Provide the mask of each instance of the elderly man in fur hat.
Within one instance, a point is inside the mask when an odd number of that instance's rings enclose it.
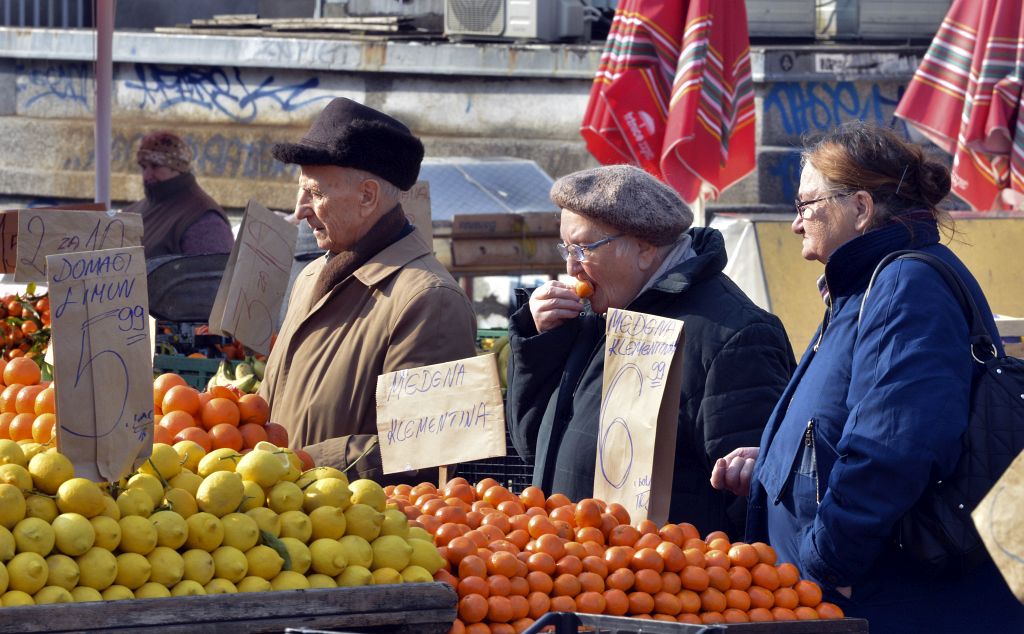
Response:
[[[421,141],[396,119],[351,100],[338,98],[328,104],[299,143],[275,145],[272,152],[277,160],[301,166],[296,216],[312,228],[318,246],[328,252],[310,263],[296,278],[282,328],[269,358],[261,391],[271,406],[271,419],[287,427],[293,447],[305,449],[317,464],[344,468],[355,462],[349,478],[367,477],[386,482],[430,480],[431,474],[410,472],[383,479],[379,449],[373,448],[376,437],[376,380],[383,373],[471,357],[475,354],[476,323],[469,298],[432,253],[432,245],[407,219],[399,202],[401,193],[416,184],[424,151]]]
[[[194,255],[232,252],[234,238],[229,221],[223,210],[200,186],[191,170],[192,152],[188,144],[178,136],[165,130],[148,134],[142,138],[136,159],[142,172],[145,198],[129,206],[125,212],[141,213],[144,225],[143,247],[147,258],[175,254]]]
[[[590,283],[593,292],[586,307],[571,285],[552,280],[537,288],[511,319],[507,419],[516,449],[524,459],[535,461],[534,483],[549,493],[562,493],[575,500],[593,495],[604,364],[605,312],[610,308],[620,308],[684,321],[682,385],[669,520],[692,522],[702,533],[724,529],[731,535],[744,532],[745,501],[710,487],[709,479],[713,463],[735,448],[760,439],[761,432],[794,367],[793,353],[780,320],[756,306],[723,272],[727,258],[722,234],[711,228],[690,228],[693,214],[673,190],[638,168],[616,165],[576,172],[554,182],[550,198],[562,208],[559,249],[570,276]]]

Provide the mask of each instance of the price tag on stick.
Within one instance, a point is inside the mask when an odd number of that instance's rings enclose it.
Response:
[[[141,464],[151,453],[153,438],[152,356],[150,346],[145,258],[143,247],[50,255],[46,258],[51,307],[58,447],[74,464],[76,474],[98,481],[116,481]]]
[[[667,521],[672,486],[681,383],[681,353],[683,321],[618,309],[610,309],[607,317],[605,359],[593,496],[609,503],[617,502],[627,508],[634,523],[648,518],[660,525]]]
[[[378,377],[376,393],[378,438],[381,449],[383,472],[387,474],[416,469],[420,469],[506,455],[505,423],[495,355],[489,354],[466,359],[388,373]]]
[[[46,269],[47,255],[137,246],[142,245],[143,224],[141,215],[109,212],[100,214],[87,211],[39,210],[27,209],[18,212],[18,232],[15,277],[15,281],[21,283],[36,282],[43,283],[47,281]]]
[[[19,224],[19,210],[13,209],[0,212],[0,273],[11,273],[15,271],[16,265],[16,255]],[[75,203],[77,204],[45,207],[35,207],[28,211],[37,212],[45,210],[100,211],[106,211],[105,203]]]

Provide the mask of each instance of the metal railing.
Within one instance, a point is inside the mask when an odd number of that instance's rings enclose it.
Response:
[[[93,7],[91,0],[0,0],[2,7],[0,14],[3,26],[16,27],[88,28],[94,27]]]

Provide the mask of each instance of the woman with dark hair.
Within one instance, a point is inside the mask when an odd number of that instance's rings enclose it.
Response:
[[[967,422],[972,374],[981,368],[972,361],[966,317],[949,287],[932,266],[917,260],[898,260],[881,269],[859,316],[864,293],[876,265],[893,250],[916,249],[937,257],[952,266],[970,290],[994,341],[999,342],[992,314],[976,280],[953,252],[939,242],[939,227],[951,221],[937,206],[950,192],[949,170],[891,131],[859,122],[844,125],[805,149],[793,231],[802,238],[802,257],[825,265],[818,286],[825,304],[824,318],[773,413],[758,448],[739,448],[715,464],[712,486],[749,496],[747,540],[772,543],[782,561],[793,562],[850,616],[868,618],[872,632],[914,632],[1021,631],[1024,627],[1024,607],[1015,600],[992,562],[957,579],[926,578],[895,545],[893,529],[931,483],[951,474],[958,459]]]

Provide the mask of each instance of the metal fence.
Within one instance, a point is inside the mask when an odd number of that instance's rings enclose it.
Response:
[[[14,27],[93,28],[94,24],[92,0],[1,0],[2,4],[0,11],[3,26]]]

